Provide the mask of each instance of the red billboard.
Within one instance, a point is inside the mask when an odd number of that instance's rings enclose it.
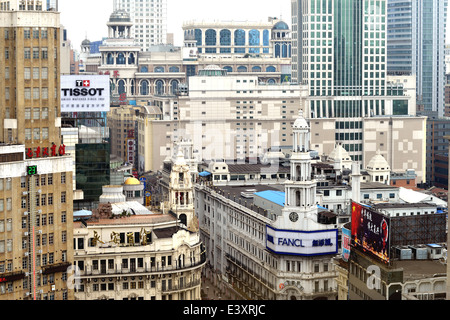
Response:
[[[352,246],[362,249],[363,251],[367,251],[374,255],[386,263],[389,263],[390,243],[390,219],[384,215],[367,206],[352,202],[352,208],[351,241]]]

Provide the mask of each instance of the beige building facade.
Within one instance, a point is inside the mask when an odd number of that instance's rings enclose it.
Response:
[[[255,160],[266,152],[268,148],[288,146],[292,145],[292,132],[291,127],[303,105],[302,95],[307,93],[302,86],[298,86],[284,84],[268,85],[258,83],[258,77],[250,75],[246,76],[208,76],[200,74],[199,76],[191,77],[189,81],[189,94],[171,98],[153,97],[152,108],[143,108],[138,119],[138,168],[140,172],[160,170],[165,158],[171,156],[171,145],[181,138],[190,139],[193,143],[194,157],[199,161],[206,159],[244,160],[249,158]],[[219,72],[220,68],[210,65],[210,69]]]
[[[75,294],[75,299],[80,300],[200,300],[201,272],[204,262],[201,255],[203,250],[200,241],[198,233],[192,233],[179,227],[176,218],[168,214],[150,214],[114,219],[105,218],[94,221],[88,221],[86,226],[80,223],[75,223],[74,236],[76,245],[75,254],[75,263],[79,269],[80,282]]]
[[[72,162],[65,152],[65,147],[61,142],[61,127],[59,90],[61,26],[59,13],[52,11],[44,11],[42,1],[1,1],[4,10],[0,12],[0,46],[2,50],[0,57],[0,172],[0,277],[0,300],[70,300],[74,296],[68,281],[68,269],[73,260],[72,232],[73,198],[72,171]]]

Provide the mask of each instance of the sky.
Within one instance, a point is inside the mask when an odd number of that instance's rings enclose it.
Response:
[[[177,0],[167,0],[168,33],[174,33],[174,45],[179,46],[183,46],[183,35],[182,26],[183,22],[195,20],[200,21],[267,21],[268,17],[276,17],[282,19],[291,26],[290,0]],[[70,39],[75,50],[80,50],[81,43],[86,37],[91,41],[97,41],[107,36],[107,28],[106,24],[113,10],[113,0],[59,0],[59,10],[61,14],[61,24],[68,30],[68,38]]]

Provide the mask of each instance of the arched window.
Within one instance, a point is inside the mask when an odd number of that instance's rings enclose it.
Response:
[[[179,67],[173,66],[169,68],[169,72],[172,73],[178,73],[179,71]]]
[[[217,42],[217,40],[216,31],[212,29],[207,29],[205,33],[205,45],[208,46],[216,46]]]
[[[119,65],[124,65],[126,60],[125,61],[125,57],[123,53],[119,53],[117,57],[116,64]]]
[[[231,46],[231,31],[227,29],[225,29],[220,31],[220,45],[223,46]],[[231,48],[220,48],[220,53],[231,53]]]
[[[160,66],[154,68],[154,72],[159,73],[164,73],[165,71],[164,67]]]
[[[241,47],[237,47],[234,49],[235,53],[245,53],[246,38],[246,34],[244,30],[242,29],[236,29],[234,33],[234,42],[235,46],[243,46]]]
[[[242,29],[237,29],[234,34],[235,38],[235,46],[245,46],[246,36],[245,31]]]
[[[125,81],[123,80],[119,80],[118,85],[118,91],[119,95],[120,95],[126,92],[125,85]]]
[[[133,95],[134,97],[135,93],[135,81],[133,80],[131,80],[131,95]]]
[[[195,39],[197,42],[197,46],[202,46],[202,30],[200,29],[195,29]]]
[[[140,87],[140,91],[141,95],[145,95],[143,96],[149,95],[149,84],[147,80],[145,80],[141,82]]]
[[[266,68],[266,72],[276,72],[276,68],[273,66],[269,66]]]
[[[269,34],[269,30],[264,30],[263,33],[263,46],[269,46],[270,44]]]
[[[113,65],[114,63],[114,59],[112,53],[108,53],[107,58],[107,64],[109,65]]]
[[[249,31],[249,45],[252,46],[259,46],[260,44],[260,32],[258,31],[259,30],[253,29]]]
[[[212,29],[208,29],[205,33],[205,46],[209,46],[213,48],[205,48],[205,53],[215,53],[217,52],[217,48],[215,47],[217,44],[217,35],[216,31]]]
[[[224,29],[220,31],[220,45],[223,46],[230,46],[231,44],[231,31],[227,29]]]
[[[171,94],[175,95],[176,93],[177,95],[178,88],[178,84],[179,84],[177,80],[172,80],[171,83],[170,87],[171,89]]]
[[[133,53],[130,53],[129,57],[128,58],[128,64],[131,65],[135,64],[135,57]]]
[[[269,79],[267,82],[269,83],[267,84],[274,84],[277,82],[273,79]]]
[[[275,47],[275,58],[279,58],[281,55],[281,53],[280,44],[276,44]]]
[[[155,84],[155,94],[158,95],[163,95],[164,93],[164,84],[162,80],[157,80]]]
[[[140,69],[140,73],[141,72],[145,73],[148,72],[148,67],[144,66],[143,65]]]
[[[233,72],[233,70],[231,66],[225,66],[223,69],[227,71],[227,73],[229,73]]]
[[[240,66],[237,68],[237,72],[247,72],[248,68],[247,70],[247,67],[243,66]]]
[[[262,70],[260,66],[255,66],[253,67],[252,68],[252,72],[261,72],[261,70]]]
[[[282,49],[282,57],[284,58],[288,57],[288,53],[287,51],[288,47],[287,44],[283,44]]]

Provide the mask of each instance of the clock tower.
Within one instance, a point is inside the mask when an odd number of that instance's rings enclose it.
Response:
[[[285,206],[283,212],[284,219],[279,219],[279,223],[283,225],[276,226],[279,228],[293,230],[316,230],[321,228],[317,221],[316,185],[316,181],[312,179],[312,174],[310,150],[310,128],[303,116],[303,112],[300,111],[299,117],[295,122],[293,126],[293,143],[292,154],[290,162],[291,170],[289,180],[285,182]]]

